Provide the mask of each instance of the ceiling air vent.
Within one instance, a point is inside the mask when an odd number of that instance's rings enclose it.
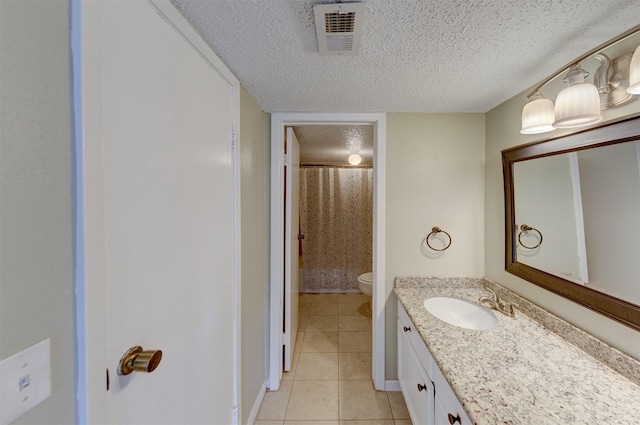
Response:
[[[354,3],[317,4],[313,7],[319,51],[321,55],[355,55],[359,51],[362,33],[365,8],[365,3]]]

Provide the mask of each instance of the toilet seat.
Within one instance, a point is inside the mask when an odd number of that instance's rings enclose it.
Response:
[[[373,273],[371,272],[367,272],[369,273],[364,273],[359,276],[359,279],[364,282],[367,283],[373,283]]]

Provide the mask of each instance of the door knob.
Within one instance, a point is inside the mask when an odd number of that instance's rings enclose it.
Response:
[[[162,358],[162,350],[143,350],[143,348],[139,346],[133,346],[121,357],[118,367],[118,375],[127,375],[135,371],[149,373],[154,371],[158,366]]]

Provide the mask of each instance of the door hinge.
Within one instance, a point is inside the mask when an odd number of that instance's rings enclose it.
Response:
[[[109,370],[110,369],[106,368],[106,390],[109,391],[110,389],[110,381]]]
[[[238,407],[236,406],[234,406],[232,410],[232,417],[233,425],[238,425]]]
[[[231,141],[232,149],[236,149],[237,145],[237,138],[236,133],[234,130],[232,133]]]
[[[288,157],[286,153],[284,154],[283,155],[283,161],[284,165],[287,165],[288,163]]]

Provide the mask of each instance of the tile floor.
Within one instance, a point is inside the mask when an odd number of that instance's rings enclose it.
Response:
[[[411,425],[409,415],[401,392],[375,392],[371,378],[372,359],[371,346],[371,320],[370,297],[362,294],[301,294],[299,300],[299,327],[291,371],[284,374],[280,389],[275,392],[267,392],[257,416],[256,425]]]

